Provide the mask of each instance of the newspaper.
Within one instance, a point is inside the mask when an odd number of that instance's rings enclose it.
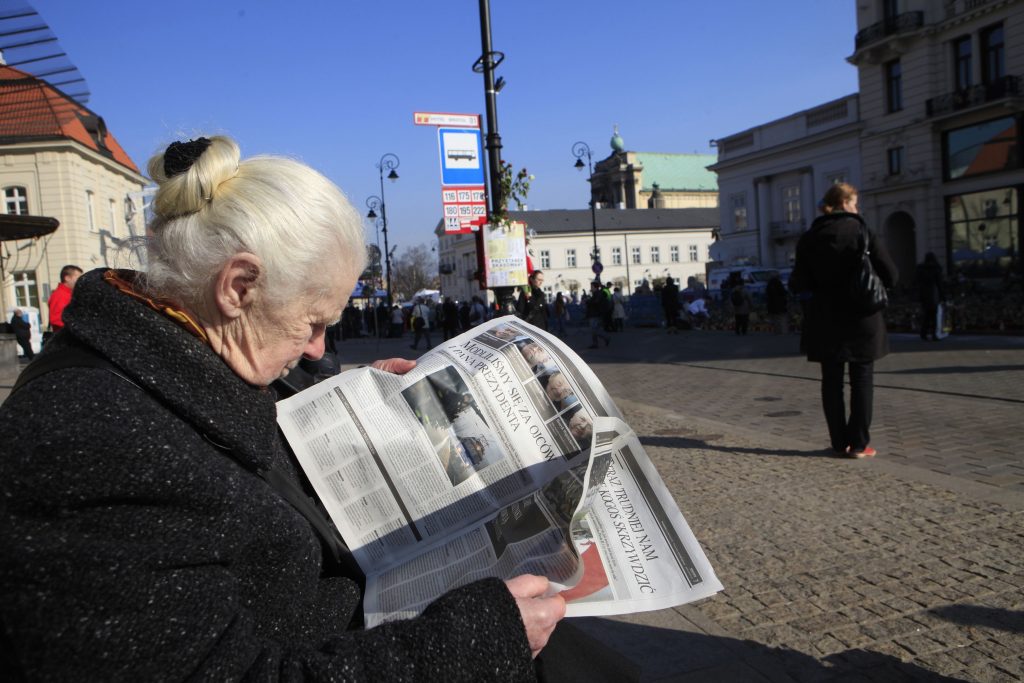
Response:
[[[710,596],[722,588],[693,534],[637,438],[590,367],[557,338],[511,316],[488,321],[422,355],[413,371],[400,376],[369,368],[352,369],[278,403],[278,422],[318,495],[367,578],[364,611],[367,627],[417,614],[447,591],[487,576],[508,578],[525,573],[545,575],[567,601],[567,616],[609,615],[666,608]]]

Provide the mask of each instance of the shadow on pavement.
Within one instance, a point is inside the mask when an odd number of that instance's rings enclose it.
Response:
[[[792,649],[770,646],[754,641],[648,626],[598,618],[581,618],[562,621],[538,660],[539,679],[546,682],[565,681],[611,682],[668,680],[686,683],[736,681],[792,683],[807,681],[912,681],[935,683],[959,681],[889,655],[865,649],[851,649],[819,659]]]
[[[776,449],[717,445],[702,439],[673,436],[650,436],[638,435],[642,444],[646,446],[660,447],[674,449],[691,448],[726,452],[732,454],[738,453],[743,454],[773,456],[821,457],[826,458],[837,457],[828,449],[797,450],[791,449]]]
[[[945,366],[922,368],[910,368],[898,370],[882,371],[876,370],[875,375],[901,375],[924,374],[964,374],[998,372],[1015,371],[1019,371],[1024,370],[1024,365],[1017,364],[1015,365],[964,366]]]
[[[928,611],[939,617],[958,624],[985,627],[1016,633],[1024,633],[1024,612],[995,608],[979,605],[954,604],[934,608]]]

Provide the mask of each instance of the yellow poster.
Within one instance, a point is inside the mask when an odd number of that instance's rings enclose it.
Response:
[[[508,225],[497,225],[487,224],[483,227],[486,287],[523,286],[527,284],[527,263],[526,259],[525,224],[520,222],[514,222]]]

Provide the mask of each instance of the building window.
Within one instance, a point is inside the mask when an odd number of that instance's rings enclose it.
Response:
[[[735,230],[742,230],[748,227],[747,217],[746,198],[745,194],[732,195],[732,202],[734,226]]]
[[[955,90],[964,90],[968,88],[972,85],[972,42],[970,36],[966,36],[953,41],[954,76]]]
[[[566,263],[567,267],[577,267],[577,258],[576,249],[566,249]]]
[[[641,247],[635,246],[631,248],[631,259],[633,264],[641,264]]]
[[[887,151],[888,169],[888,175],[892,176],[902,174],[904,166],[904,147],[900,146],[900,147],[889,148]]]
[[[611,255],[612,261],[612,265],[622,265],[622,251],[620,247],[612,247]]]
[[[894,60],[885,64],[885,76],[887,100],[887,112],[892,113],[902,110],[902,101],[901,66],[899,60]]]
[[[983,30],[980,35],[981,43],[982,75],[982,83],[991,84],[1005,76],[1005,52],[1003,26],[1000,24]]]
[[[680,262],[680,251],[678,245],[671,245],[670,248],[670,261],[674,263]]]
[[[24,187],[17,186],[9,187],[4,189],[5,203],[5,213],[13,215],[28,215],[27,191]]]
[[[86,201],[87,221],[88,227],[90,231],[96,231],[94,208],[94,194],[91,190],[86,190]]]
[[[785,221],[788,223],[799,223],[801,219],[800,192],[800,185],[783,188],[783,203],[785,215]]]
[[[39,308],[39,297],[35,271],[15,271],[13,274],[16,305],[20,307],[28,307]]]
[[[699,253],[697,245],[689,245],[688,251],[689,253],[689,259],[691,262],[695,262],[699,261]]]
[[[1019,142],[1020,130],[1018,117],[1005,117],[948,131],[944,135],[944,162],[947,180],[992,173],[1020,168]]]
[[[960,274],[972,280],[989,280],[992,285],[1000,283],[1013,270],[1016,257],[1020,252],[1020,227],[1018,221],[1018,190],[1009,186],[986,191],[952,196],[948,200],[947,211],[953,275]]]
[[[116,215],[116,203],[114,199],[108,199],[108,210],[110,230],[111,234],[116,235],[116,228],[117,224]]]
[[[596,261],[600,261],[601,255],[600,247],[596,246],[592,248],[592,254],[591,252],[592,259]]]
[[[550,258],[550,254],[549,250],[540,250],[540,267],[543,269],[549,269],[551,266]]]
[[[660,246],[650,246],[650,253],[651,263],[660,263]]]

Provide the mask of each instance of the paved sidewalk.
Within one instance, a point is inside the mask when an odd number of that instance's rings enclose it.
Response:
[[[586,351],[590,336],[574,329],[568,340],[592,366],[623,410],[678,502],[726,588],[722,593],[694,605],[618,618],[566,620],[549,651],[564,654],[547,669],[554,680],[629,681],[1024,681],[1024,462],[1019,454],[1024,452],[1024,338],[955,338],[929,344],[910,337],[893,338],[894,353],[876,365],[875,416],[872,442],[881,452],[874,460],[858,461],[823,456],[827,438],[818,398],[817,370],[796,353],[797,337],[694,332],[671,335],[648,328],[614,335],[611,347]],[[354,340],[341,346],[346,365],[358,365],[380,357],[411,355],[405,340]]]

